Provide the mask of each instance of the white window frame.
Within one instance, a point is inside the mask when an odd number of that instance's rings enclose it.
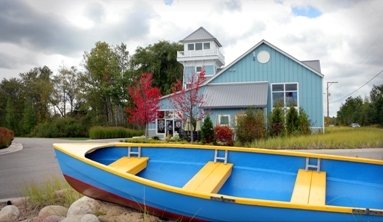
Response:
[[[229,126],[231,121],[230,120],[230,115],[226,114],[221,114],[219,115],[218,116],[218,125],[223,126]],[[225,123],[221,123],[221,118],[223,117],[227,117],[228,119],[228,123],[227,124]]]
[[[195,49],[195,44],[194,43],[190,43],[188,44],[187,45],[188,51],[194,51]],[[189,46],[192,46],[192,49],[189,48]]]
[[[201,42],[198,43],[195,43],[195,50],[198,51],[203,50],[203,43]],[[199,45],[200,43],[200,49],[197,49],[197,44]]]
[[[211,50],[211,43],[209,42],[199,42],[195,43],[188,43],[187,46],[187,50],[190,51],[196,51],[207,50]],[[197,44],[201,44],[201,49],[197,49]],[[209,48],[205,48],[205,44],[209,44]],[[189,48],[189,45],[192,45],[192,49]]]
[[[296,97],[296,105],[294,106],[297,110],[299,106],[299,83],[297,82],[282,82],[280,83],[272,83],[271,86],[271,100],[272,109],[274,109],[274,95],[273,97],[274,92],[277,93],[283,93],[283,107],[280,108],[288,109],[289,107],[289,105],[287,105],[286,97],[286,93],[292,92],[290,93],[292,93],[296,92],[297,96]],[[275,85],[283,85],[283,90],[281,91],[273,91],[273,86]],[[296,90],[286,90],[286,85],[288,85],[289,84],[296,84]]]

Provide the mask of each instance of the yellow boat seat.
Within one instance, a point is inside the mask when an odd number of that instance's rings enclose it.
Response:
[[[125,173],[136,174],[138,173],[147,167],[147,163],[149,159],[149,157],[130,157],[124,156],[110,164],[108,166],[113,168],[121,172]]]
[[[233,164],[229,163],[225,164],[221,162],[216,162],[210,161],[204,165],[196,175],[185,184],[183,188],[186,189],[199,192],[212,193],[217,193],[226,181],[231,174]]]
[[[291,202],[296,203],[316,205],[325,205],[326,187],[326,172],[319,172],[311,170],[306,171],[303,169],[299,169],[297,175],[291,199]]]

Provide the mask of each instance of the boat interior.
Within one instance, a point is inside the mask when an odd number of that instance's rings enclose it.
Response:
[[[198,149],[167,148],[163,149],[156,147],[112,147],[99,149],[87,154],[86,157],[92,160],[103,164],[120,173],[131,174],[157,182],[195,192],[208,193],[216,193],[236,197],[289,202],[300,204],[319,205],[327,205],[351,207],[359,207],[375,209],[383,209],[383,198],[376,198],[377,196],[383,197],[383,166],[379,165],[322,158],[315,156],[276,155],[271,153],[239,152],[228,150]]]

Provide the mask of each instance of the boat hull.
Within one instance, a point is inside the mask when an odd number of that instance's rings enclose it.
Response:
[[[65,178],[72,187],[84,195],[97,199],[111,202],[135,208],[165,218],[170,218],[179,221],[299,221],[351,221],[355,220],[370,221],[381,221],[383,217],[368,214],[350,213],[348,208],[341,207],[334,210],[332,206],[327,205],[321,206],[309,206],[301,204],[295,204],[287,201],[273,200],[273,194],[259,194],[268,196],[270,200],[265,200],[259,199],[255,201],[250,198],[236,198],[223,194],[198,194],[182,189],[182,187],[175,185],[166,185],[146,179],[144,173],[136,175],[124,175],[108,169],[107,164],[103,164],[88,158],[85,160],[60,149],[55,149],[58,161]],[[223,186],[221,190],[224,192],[229,189]],[[382,187],[378,187],[377,195],[379,195]],[[239,172],[236,168],[233,174]],[[284,180],[289,180],[289,174]],[[104,152],[109,148],[104,147]],[[232,180],[227,183],[234,183]]]

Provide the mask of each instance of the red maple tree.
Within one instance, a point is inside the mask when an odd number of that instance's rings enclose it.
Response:
[[[126,111],[129,115],[127,119],[129,123],[145,124],[145,138],[149,137],[148,136],[148,124],[154,122],[157,117],[157,113],[159,109],[159,102],[162,95],[161,94],[159,88],[155,87],[152,87],[152,81],[153,75],[149,73],[143,73],[139,79],[135,79],[133,85],[128,88],[129,94],[133,101],[135,105],[133,108],[127,108]]]
[[[204,113],[203,109],[198,108],[205,103],[205,96],[200,93],[200,88],[202,84],[205,80],[205,71],[203,68],[200,72],[194,72],[189,76],[185,82],[187,87],[183,87],[182,82],[183,81],[177,80],[172,89],[172,94],[170,98],[170,101],[176,113],[181,116],[183,121],[187,124],[191,124],[191,120],[200,121],[205,115],[205,111]],[[193,141],[193,133],[191,133],[191,144]],[[188,127],[192,129],[191,125]]]

